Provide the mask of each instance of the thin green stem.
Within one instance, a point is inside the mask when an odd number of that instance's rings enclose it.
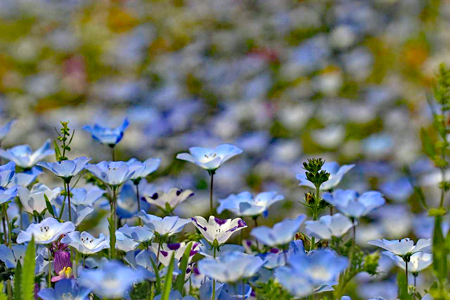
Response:
[[[7,280],[6,283],[7,290],[8,300],[12,300],[13,299],[13,295],[11,283],[11,280]]]
[[[70,221],[72,221],[71,210],[71,205],[70,188],[70,181],[67,181],[66,185],[67,187],[67,192],[68,204],[69,220]]]
[[[140,205],[140,199],[139,184],[137,183],[135,183],[136,191],[137,202],[138,212],[142,211],[141,210]],[[138,218],[138,225],[140,226],[142,225],[141,220],[142,219]]]
[[[157,256],[157,264],[159,263],[159,259],[161,246],[162,243],[160,239],[158,243]]]
[[[112,161],[115,161],[115,145],[111,146],[110,146],[112,150]]]
[[[9,217],[7,211],[7,203],[6,203],[4,204],[3,205],[3,210],[5,217],[6,221],[6,225],[8,234],[8,243],[10,249],[12,246],[12,241],[11,228],[9,220]]]
[[[409,286],[408,277],[408,262],[405,261],[405,276],[406,274],[405,278],[406,282],[406,288],[408,292],[408,284]]]
[[[210,214],[211,216],[214,215],[213,198],[213,192],[214,176],[214,171],[211,171],[210,174],[211,179],[210,184]]]
[[[213,280],[212,295],[212,300],[215,300],[215,290],[216,282],[214,278]],[[216,257],[216,248],[217,247],[213,246],[213,256],[215,260]]]

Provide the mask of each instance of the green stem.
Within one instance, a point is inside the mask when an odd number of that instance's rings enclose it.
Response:
[[[139,188],[139,184],[136,183],[135,185],[136,189],[136,193],[137,201],[138,212],[142,211],[141,210],[140,205],[140,197]],[[142,225],[141,220],[142,219],[138,218],[138,225],[140,226]]]
[[[160,239],[158,243],[157,256],[157,264],[159,263],[159,259],[161,246],[162,243]]]
[[[68,205],[69,217],[69,221],[72,221],[71,212],[71,205],[70,188],[70,181],[69,181],[65,184],[67,185],[67,189]]]
[[[210,184],[210,214],[211,216],[214,215],[213,198],[213,192],[214,176],[214,171],[211,171],[210,174],[211,179]]]
[[[213,280],[212,295],[212,300],[215,300],[215,290],[216,282],[214,278]],[[217,247],[213,246],[213,256],[215,260],[216,257],[216,248]]]
[[[8,243],[10,249],[12,246],[12,241],[11,230],[8,213],[7,212],[7,203],[3,204],[3,211],[5,216],[6,222],[6,227],[8,234]],[[6,235],[6,232],[5,233]],[[6,241],[6,238],[5,239]]]
[[[112,188],[111,186],[112,192],[112,197],[111,214],[110,216],[112,229],[111,230],[111,235],[115,234],[116,230],[117,223],[116,204],[117,206],[116,192],[116,188],[114,185]],[[111,253],[111,259],[114,259],[116,255],[116,251],[115,247],[116,245],[116,241],[115,236],[110,236],[112,243],[110,251]]]
[[[7,280],[6,283],[7,290],[8,300],[12,300],[13,298],[13,294],[11,285],[11,281],[9,280]]]
[[[406,279],[405,277],[406,283],[406,288],[408,292],[408,283],[409,285],[408,280],[408,262],[405,261],[405,273],[406,277],[405,275]]]

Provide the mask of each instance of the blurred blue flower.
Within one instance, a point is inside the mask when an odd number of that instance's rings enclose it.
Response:
[[[15,122],[16,120],[14,119],[12,120],[6,124],[0,127],[0,143],[4,140],[10,131],[12,126]]]
[[[106,261],[97,269],[80,269],[78,281],[80,285],[90,289],[98,296],[106,298],[120,298],[124,297],[124,294],[130,290],[134,284],[138,283],[144,280],[144,272],[138,270],[134,270],[131,268],[118,261]]]
[[[285,245],[291,242],[303,221],[305,220],[306,216],[302,214],[295,219],[286,219],[274,225],[272,229],[266,226],[260,226],[252,229],[250,235],[251,235],[264,245],[273,247]]]
[[[25,210],[32,215],[34,211],[41,213],[47,208],[46,205],[45,195],[51,203],[59,196],[62,190],[60,187],[53,189],[51,189],[40,183],[36,183],[30,190],[25,187],[18,187],[18,196]]]
[[[128,119],[124,119],[123,124],[116,128],[112,128],[104,127],[96,123],[93,127],[88,125],[84,126],[83,129],[91,134],[93,138],[103,144],[108,146],[113,147],[120,142],[123,137],[124,133],[127,128],[129,124]]]
[[[137,161],[139,160],[133,159],[129,160],[128,163],[130,171],[134,172],[133,177],[132,175],[131,180],[136,181],[146,177],[157,170],[160,164],[161,160],[160,158],[150,158],[143,162]]]
[[[12,180],[15,174],[15,164],[14,162],[10,162],[2,166],[0,166],[0,187],[4,188],[8,186]]]
[[[26,231],[21,231],[17,238],[17,243],[20,244],[31,241],[33,235],[36,244],[48,244],[53,242],[57,240],[61,236],[69,233],[75,230],[75,226],[72,222],[68,222],[60,223],[55,219],[50,217],[45,219],[41,222],[36,224],[30,224]]]
[[[134,174],[134,172],[130,169],[129,165],[125,162],[117,161],[119,162],[108,162],[104,161],[97,164],[87,164],[86,169],[90,172],[96,177],[104,182],[104,183],[114,187],[116,187],[122,184],[131,179]]]
[[[227,300],[244,299],[248,299],[250,296],[252,292],[252,287],[248,284],[243,285],[243,283],[239,283],[235,285],[229,284],[225,284],[221,290],[218,299],[221,300]]]
[[[105,193],[105,191],[99,188],[95,187],[94,187],[87,190],[84,188],[73,188],[69,191],[72,193],[71,202],[71,204],[78,206],[79,205],[89,206],[93,206],[97,200],[98,201]]]
[[[87,164],[91,159],[86,157],[80,157],[73,160],[62,160],[64,161],[50,163],[46,162],[41,162],[37,163],[37,166],[40,166],[52,172],[57,176],[62,178],[67,181],[70,181],[71,178],[75,176],[84,169]]]
[[[380,189],[387,198],[393,200],[397,202],[405,202],[414,192],[413,188],[408,178],[402,177],[395,180],[391,180],[384,183],[380,185]]]
[[[170,236],[177,233],[181,231],[185,225],[191,222],[189,219],[183,219],[176,216],[167,216],[163,218],[155,216],[150,214],[146,214],[142,209],[137,215],[140,219],[141,218],[148,228],[155,233],[161,236]]]
[[[375,209],[385,204],[385,200],[380,192],[374,191],[365,192],[360,196],[356,191],[352,190],[343,190],[339,189],[331,193],[323,193],[323,199],[337,208],[340,212],[349,217],[354,218],[359,218],[371,212]]]
[[[11,201],[17,196],[18,192],[16,187],[11,187],[13,188],[5,189],[0,188],[0,205]]]
[[[31,169],[21,173],[15,173],[11,181],[8,186],[9,187],[17,186],[28,187],[31,183],[35,182],[37,178],[42,172],[41,170],[40,172],[40,168],[35,167],[31,168]]]
[[[62,300],[66,299],[83,300],[88,300],[89,298],[90,289],[78,286],[75,280],[71,279],[63,279],[56,283],[54,288],[49,288],[43,289],[39,291],[38,296],[44,300]]]
[[[109,238],[102,233],[101,232],[98,238],[93,237],[92,235],[85,231],[81,233],[79,231],[75,231],[69,233],[62,238],[61,242],[70,246],[74,248],[79,252],[85,254],[93,254],[103,250],[109,248]]]
[[[205,278],[202,283],[199,289],[199,300],[212,300],[213,282],[214,281],[208,278]],[[215,287],[215,296],[213,300],[217,300],[225,284],[224,283],[216,282]]]
[[[201,274],[222,282],[228,282],[232,283],[242,279],[250,277],[253,275],[263,266],[264,262],[261,258],[239,252],[228,252],[217,258],[204,258],[198,262],[198,269]]]
[[[146,226],[133,226],[131,227],[127,225],[129,224],[125,224],[125,225],[117,230],[121,232],[122,233],[127,237],[139,243],[145,242],[149,242],[152,238],[154,235],[152,231]]]
[[[431,239],[419,239],[416,244],[408,238],[398,240],[385,240],[387,239],[369,241],[368,244],[376,246],[384,249],[389,251],[398,256],[403,257],[413,254],[417,252],[421,252],[430,253],[431,249]]]
[[[258,216],[262,214],[266,216],[268,212],[268,208],[273,204],[284,199],[284,196],[279,194],[274,191],[266,192],[260,193],[253,198],[252,194],[248,192],[242,192],[236,195],[236,194],[229,195],[228,197],[219,201],[220,204],[216,211],[220,214],[225,210],[228,210],[238,216]]]
[[[200,232],[203,236],[212,246],[215,242],[219,245],[223,244],[230,238],[232,234],[247,227],[246,223],[240,218],[223,220],[212,216],[209,217],[209,221],[200,216],[192,217],[191,221]]]
[[[11,250],[8,246],[7,246],[3,244],[1,245],[0,246],[0,260],[3,261],[8,268],[15,268],[17,264],[18,260],[19,261],[23,264],[23,259],[25,256],[27,246],[23,245],[13,245]]]
[[[13,162],[18,166],[25,169],[29,169],[41,161],[46,157],[55,154],[54,150],[51,149],[50,144],[50,138],[43,144],[44,145],[33,153],[32,149],[27,145],[19,145],[7,150],[0,149],[0,156]]]
[[[120,218],[125,219],[131,218],[135,216],[138,212],[136,189],[131,181],[127,181],[123,186],[117,198],[117,214]],[[142,200],[143,197],[141,197],[140,202],[141,210],[147,211],[151,207],[148,203]],[[146,182],[144,180],[139,183],[140,190],[142,191]],[[109,203],[105,205],[109,206]]]
[[[347,165],[339,166],[339,164],[335,162],[325,162],[322,169],[330,173],[329,180],[323,183],[320,188],[322,191],[326,191],[331,190],[337,186],[340,182],[345,174],[349,172],[355,165]],[[299,185],[309,187],[315,189],[314,184],[306,179],[306,170],[301,171],[303,172],[297,174],[296,177],[300,182]]]
[[[334,236],[339,238],[343,236],[348,230],[354,226],[352,221],[348,218],[344,216],[338,213],[331,216],[329,215],[323,216],[317,221],[305,221],[306,226],[305,228],[308,235],[315,238],[329,240]]]
[[[231,158],[237,155],[242,153],[242,150],[235,146],[228,144],[222,144],[213,149],[208,148],[194,147],[189,148],[189,153],[180,153],[175,157],[178,159],[188,161],[195,164],[204,169],[210,171],[214,171],[218,169],[222,164]]]

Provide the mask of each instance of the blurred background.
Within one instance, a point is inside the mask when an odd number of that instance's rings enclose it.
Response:
[[[162,165],[152,178],[156,184],[193,189],[197,194],[180,207],[178,213],[184,217],[208,212],[208,174],[194,165],[175,160],[175,154],[194,146],[212,147],[225,142],[240,146],[245,153],[227,162],[216,174],[215,194],[218,199],[246,190],[257,192],[275,190],[285,195],[287,201],[277,203],[263,223],[270,224],[305,211],[298,202],[307,190],[298,186],[295,177],[307,157],[318,157],[341,163],[355,163],[356,167],[347,174],[340,187],[364,191],[379,188],[390,203],[374,213],[358,227],[358,243],[364,247],[367,240],[378,238],[431,237],[432,220],[423,214],[410,182],[422,186],[429,204],[438,201],[437,184],[440,180],[428,159],[424,158],[419,133],[421,127],[429,128],[432,115],[425,98],[439,64],[449,62],[450,24],[450,1],[428,0],[319,1],[269,0],[121,0],[63,0],[0,0],[0,110],[3,123],[18,118],[2,147],[7,148],[20,144],[30,144],[35,150],[48,138],[55,139],[59,121],[69,121],[69,127],[76,130],[70,159],[84,154],[96,161],[110,159],[110,150],[94,141],[81,127],[86,124],[98,123],[115,128],[127,117],[131,124],[117,148],[117,159],[162,157]],[[376,279],[360,276],[353,290],[363,299],[378,296],[396,299],[395,277],[386,274],[392,266],[383,258],[383,275]],[[425,278],[420,275],[419,285],[429,286]],[[405,176],[405,165],[411,170],[410,178]]]

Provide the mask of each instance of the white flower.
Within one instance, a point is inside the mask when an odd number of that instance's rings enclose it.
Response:
[[[209,171],[215,171],[225,162],[236,155],[242,153],[242,150],[235,146],[228,144],[222,144],[214,149],[198,147],[191,147],[189,150],[190,153],[182,153],[178,154],[176,158],[182,160],[188,161],[198,165],[202,168]]]
[[[47,197],[51,204],[60,194],[63,189],[59,188],[51,189],[46,186],[39,183],[32,186],[31,191],[24,187],[18,187],[18,195],[23,206],[26,211],[31,214],[35,211],[39,213],[46,209],[46,203],[44,195]]]
[[[62,238],[61,242],[70,246],[74,248],[80,252],[84,254],[92,254],[109,248],[109,244],[110,242],[108,237],[101,233],[98,238],[93,237],[92,235],[85,231],[80,234],[80,231],[71,232],[63,238]]]
[[[53,242],[57,240],[61,235],[70,233],[75,230],[75,226],[72,222],[68,222],[60,223],[56,219],[52,218],[45,218],[41,223],[35,224],[30,224],[26,231],[21,231],[17,238],[17,243],[19,244],[31,241],[33,235],[34,236],[36,244],[48,244]]]
[[[413,254],[412,254],[408,263],[408,271],[414,273],[420,272],[421,271],[425,269],[431,265],[433,261],[432,254],[428,253],[421,252],[417,252]],[[399,256],[394,254],[394,253],[387,251],[385,251],[382,253],[392,259],[397,266],[405,270],[406,266],[406,264],[404,260]]]
[[[167,216],[163,218],[155,216],[150,214],[146,214],[142,209],[137,215],[138,217],[142,219],[145,224],[147,225],[150,230],[162,236],[170,236],[177,233],[181,231],[186,224],[190,223],[190,220],[186,219],[179,218],[178,216]]]
[[[328,215],[322,217],[317,221],[305,221],[306,226],[305,228],[308,235],[316,238],[321,239],[330,240],[332,236],[336,237],[340,237],[344,235],[349,229],[353,227],[353,224],[350,219],[338,213],[332,216]]]
[[[181,242],[183,243],[168,244],[164,244],[160,247],[160,251],[159,260],[164,266],[168,266],[172,256],[174,252],[176,261],[181,261],[181,257],[182,258],[187,247],[192,244],[191,252],[189,258],[189,262],[191,261],[194,255],[198,252],[201,243],[193,242],[187,242],[189,243]],[[156,243],[152,243],[151,248],[153,253],[157,254],[159,245]]]
[[[228,210],[239,216],[257,216],[267,212],[268,208],[273,204],[284,199],[284,196],[279,194],[275,191],[266,192],[260,193],[253,198],[252,194],[248,192],[242,192],[237,195],[233,194],[224,199],[218,201],[220,204],[216,211],[220,214],[225,210]]]
[[[217,241],[218,245],[224,244],[231,236],[235,232],[247,227],[246,223],[240,218],[222,220],[213,216],[209,216],[209,221],[200,216],[195,217],[191,218],[192,222],[199,230],[205,239],[212,244]]]
[[[332,189],[336,187],[340,182],[345,174],[351,170],[355,165],[344,165],[339,167],[339,164],[335,162],[325,162],[322,169],[330,173],[329,179],[321,185],[320,189],[323,191],[327,191]],[[296,178],[300,181],[299,186],[306,186],[315,189],[315,187],[312,182],[308,181],[306,178],[306,170],[296,175]]]
[[[286,219],[276,224],[271,228],[264,226],[253,228],[250,234],[254,237],[259,241],[265,245],[273,247],[287,244],[293,240],[295,234],[306,217],[305,215],[300,215],[295,219]]]
[[[399,240],[385,240],[387,239],[369,241],[368,244],[374,245],[389,251],[396,255],[403,257],[408,256],[406,255],[411,255],[417,252],[423,252],[427,253],[431,252],[431,239],[419,239],[415,246],[413,241],[408,238]]]
[[[179,204],[184,201],[195,194],[190,190],[183,190],[178,188],[174,188],[170,189],[167,193],[161,190],[156,190],[156,186],[152,191],[146,191],[150,194],[144,196],[146,201],[150,204],[155,205],[166,211],[171,211]]]

